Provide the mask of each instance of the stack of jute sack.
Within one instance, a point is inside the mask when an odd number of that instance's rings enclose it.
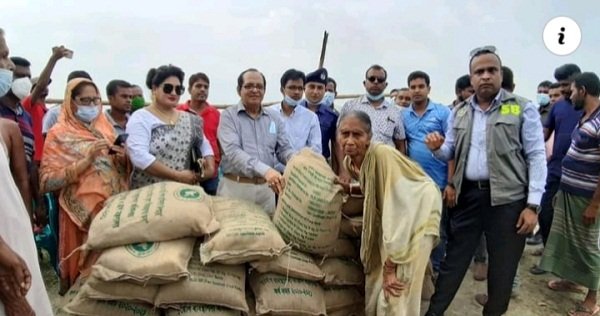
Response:
[[[340,237],[343,199],[340,186],[333,184],[334,175],[323,158],[310,152],[302,152],[287,165],[285,176],[288,183],[280,198],[277,211],[273,220],[256,204],[234,199],[206,196],[200,187],[166,182],[121,194],[111,198],[92,223],[84,250],[102,251],[89,277],[69,291],[70,303],[63,309],[68,313],[78,315],[183,315],[187,316],[292,315],[362,315],[364,298],[361,292],[364,287],[364,276],[356,247],[351,239]]]
[[[214,236],[221,226],[213,214],[212,201],[200,187],[170,182],[163,182],[114,196],[107,201],[104,208],[91,223],[87,242],[83,247],[84,251],[102,251],[89,276],[69,291],[70,301],[63,309],[66,313],[76,315],[161,315],[164,311],[168,315],[238,315],[248,309],[245,299],[245,289],[246,271],[244,265],[232,266],[211,265],[203,266],[200,261],[199,250],[195,245],[198,237]],[[235,301],[235,292],[240,299]],[[231,310],[238,310],[237,314]]]
[[[249,311],[246,294],[247,262],[277,258],[290,248],[284,241],[268,215],[258,205],[233,199],[206,196],[201,188],[174,183],[160,183],[155,185],[126,193],[109,200],[105,208],[92,223],[86,249],[99,249],[103,250],[90,275],[80,286],[74,288],[72,301],[64,308],[66,312],[77,315],[169,315],[238,316]],[[160,202],[156,207],[151,203],[148,209],[139,201],[150,194]],[[115,230],[132,222],[127,232]],[[135,220],[135,210],[144,209],[139,219]],[[154,225],[157,220],[162,220],[162,225]],[[120,219],[120,225],[115,225],[115,219]],[[114,235],[119,237],[117,241],[110,237]]]
[[[364,276],[361,265],[354,260],[358,255],[354,246],[350,240],[339,238],[343,199],[341,186],[334,184],[335,175],[322,156],[316,154],[309,150],[303,150],[288,163],[284,175],[286,186],[279,199],[273,221],[283,239],[293,247],[278,257],[268,260],[257,260],[250,263],[251,268],[249,277],[251,293],[248,293],[251,310],[250,315],[361,315],[360,311],[364,310],[364,298],[358,289],[364,287]]]

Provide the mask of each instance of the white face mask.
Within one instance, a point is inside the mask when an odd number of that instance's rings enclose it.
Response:
[[[90,123],[99,116],[99,107],[94,105],[95,106],[82,106],[78,105],[78,110],[77,108],[76,116],[82,121],[86,123]]]
[[[383,91],[381,94],[377,95],[373,95],[369,93],[367,93],[367,98],[369,101],[376,102],[381,100],[384,99],[385,95]]]
[[[14,95],[20,100],[22,100],[29,95],[32,87],[32,84],[30,78],[26,77],[16,79],[12,82],[12,86],[11,89]]]
[[[538,93],[536,97],[537,100],[537,104],[543,107],[544,106],[548,105],[550,102],[550,98],[548,94],[542,93]]]
[[[2,97],[7,94],[10,90],[13,82],[13,72],[7,69],[0,69],[0,97]]]
[[[299,104],[300,100],[296,100],[286,95],[284,97],[284,102],[291,107],[295,107]]]

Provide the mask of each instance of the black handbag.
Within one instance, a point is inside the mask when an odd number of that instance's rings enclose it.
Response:
[[[203,141],[202,133],[199,131],[197,126],[194,126],[194,120],[190,120],[192,129],[192,145],[190,151],[191,158],[190,167],[191,170],[200,175],[202,179],[204,176],[204,161],[203,156],[201,150],[202,141]]]

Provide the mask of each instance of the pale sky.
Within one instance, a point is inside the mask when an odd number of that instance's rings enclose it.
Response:
[[[307,73],[317,68],[324,29],[330,33],[325,64],[331,77],[337,80],[339,93],[363,93],[364,72],[371,64],[380,64],[388,70],[388,89],[407,85],[406,78],[411,71],[422,70],[431,75],[431,100],[448,104],[454,97],[454,85],[456,78],[468,72],[468,53],[473,48],[490,44],[496,46],[503,62],[515,72],[516,93],[534,99],[538,83],[544,80],[553,80],[553,69],[565,63],[576,63],[585,71],[600,72],[598,61],[600,50],[600,1],[516,0],[492,1],[463,0],[403,1],[230,1],[170,0],[85,1],[1,0],[0,5],[1,21],[12,56],[22,56],[31,61],[33,76],[39,74],[50,56],[52,46],[63,44],[74,51],[74,58],[60,60],[52,75],[50,98],[63,98],[68,72],[81,69],[88,71],[105,95],[105,86],[111,79],[123,79],[143,86],[149,68],[171,63],[182,68],[188,77],[198,71],[207,73],[211,81],[209,101],[217,104],[237,102],[236,79],[241,71],[250,67],[259,68],[267,78],[266,101],[281,100],[279,78],[286,69],[295,68]],[[578,49],[570,56],[556,56],[545,48],[542,37],[545,24],[555,16],[566,16],[575,20],[581,28],[582,40]],[[189,99],[187,91],[181,101]],[[150,92],[144,87],[147,99]]]

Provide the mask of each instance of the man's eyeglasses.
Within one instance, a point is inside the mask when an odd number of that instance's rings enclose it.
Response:
[[[493,53],[495,54],[497,50],[495,46],[491,45],[487,45],[485,46],[479,47],[474,49],[470,51],[470,57],[472,58],[478,55],[485,53]]]
[[[372,83],[382,83],[386,82],[386,78],[382,78],[374,76],[371,76],[367,78],[368,81]]]
[[[175,89],[175,93],[180,96],[184,94],[185,89],[186,88],[181,85],[173,86],[175,85],[167,83],[163,85],[162,90],[164,93],[169,94],[171,94]]]
[[[84,98],[75,99],[79,105],[93,105],[91,104],[97,105],[101,104],[101,98],[99,97],[82,97]]]
[[[247,84],[242,87],[246,90],[251,90],[255,89],[260,91],[264,90],[264,86],[259,84],[256,85],[252,84]]]

